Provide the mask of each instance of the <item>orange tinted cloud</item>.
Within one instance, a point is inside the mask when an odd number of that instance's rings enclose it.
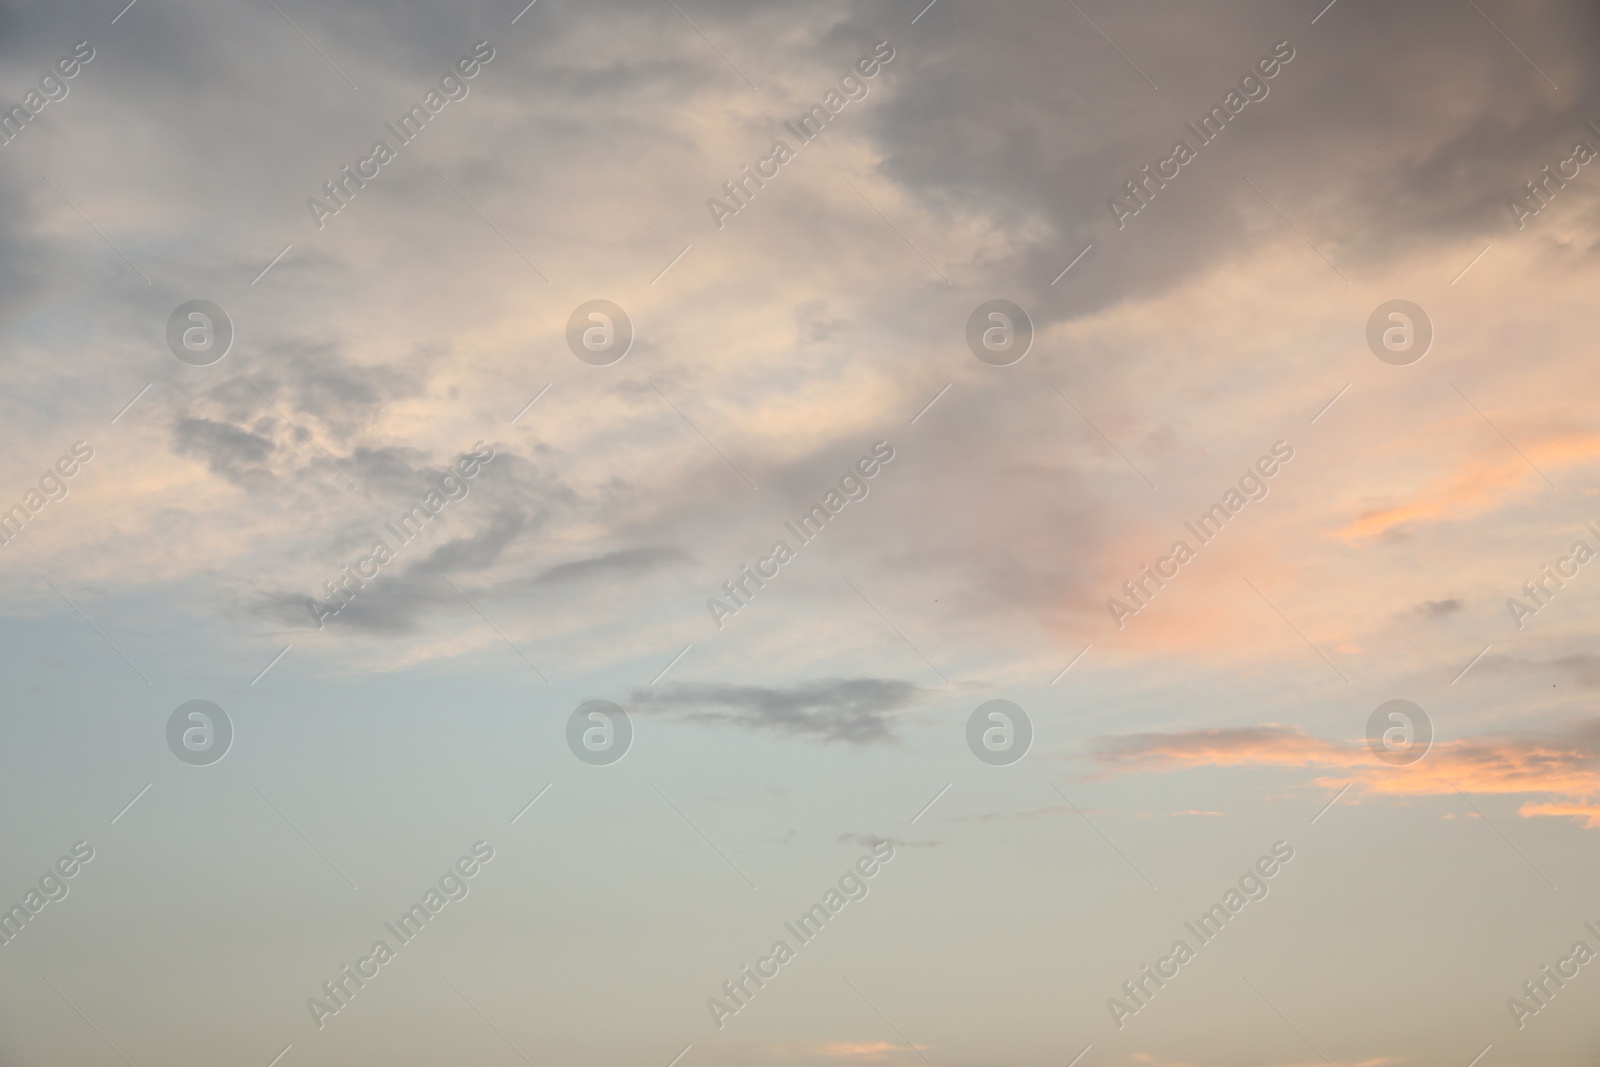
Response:
[[[769,1049],[775,1055],[787,1057],[802,1056],[847,1059],[868,1062],[883,1062],[896,1053],[906,1053],[931,1046],[916,1046],[912,1049],[881,1041],[830,1041],[822,1040],[798,1042]]]
[[[1600,724],[1587,724],[1561,735],[1470,738],[1435,744],[1417,764],[1399,768],[1378,760],[1363,743],[1320,740],[1297,728],[1268,723],[1258,726],[1107,738],[1098,743],[1092,759],[1112,774],[1216,766],[1326,767],[1339,773],[1317,779],[1319,785],[1334,787],[1350,781],[1367,793],[1394,796],[1448,795],[1453,793],[1524,794],[1534,797],[1518,809],[1523,817],[1549,816],[1578,818],[1589,828],[1600,828]]]
[[[1529,462],[1545,472],[1600,460],[1600,434],[1590,432],[1534,429],[1531,425],[1527,428],[1528,439],[1518,443],[1528,462],[1502,443],[1492,452],[1467,458],[1455,472],[1417,491],[1411,500],[1366,512],[1337,532],[1348,544],[1377,537],[1398,526],[1411,522],[1442,521],[1470,516],[1498,507],[1520,489],[1542,481]],[[1522,436],[1518,428],[1512,427],[1513,439]],[[1492,415],[1498,426],[1506,423]]]

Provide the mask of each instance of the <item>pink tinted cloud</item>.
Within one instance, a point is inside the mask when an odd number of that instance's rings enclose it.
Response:
[[[1407,767],[1394,767],[1377,759],[1364,743],[1318,739],[1297,728],[1271,723],[1254,726],[1101,738],[1090,757],[1108,775],[1219,766],[1312,767],[1329,771],[1316,782],[1332,788],[1349,781],[1368,794],[1395,796],[1427,796],[1460,793],[1523,795],[1531,797],[1518,810],[1523,817],[1553,816],[1580,819],[1587,828],[1600,828],[1600,723],[1587,723],[1559,734],[1486,736],[1436,743],[1420,761]]]

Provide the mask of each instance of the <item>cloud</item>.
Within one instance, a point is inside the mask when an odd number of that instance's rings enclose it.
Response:
[[[1523,675],[1547,676],[1552,672],[1558,672],[1572,678],[1581,688],[1600,688],[1600,654],[1575,653],[1546,660],[1525,660],[1501,654],[1485,656],[1478,669]]]
[[[1400,769],[1379,761],[1363,743],[1320,740],[1298,728],[1269,723],[1256,726],[1101,738],[1092,748],[1091,759],[1108,774],[1123,774],[1218,766],[1315,767],[1335,772],[1315,782],[1330,789],[1352,781],[1361,792],[1383,796],[1434,796],[1461,793],[1532,796],[1518,810],[1523,817],[1555,816],[1581,819],[1587,828],[1600,828],[1600,722],[1585,722],[1557,734],[1488,736],[1436,743],[1418,763]]]
[[[602,580],[609,578],[640,575],[669,564],[692,562],[692,557],[682,549],[675,546],[648,546],[615,551],[588,558],[571,561],[548,568],[527,583],[534,586]]]
[[[1450,598],[1443,600],[1433,600],[1425,601],[1415,606],[1415,610],[1420,614],[1432,618],[1437,618],[1447,616],[1458,612],[1465,606],[1459,598]]]
[[[928,1045],[903,1046],[879,1040],[842,1040],[814,1039],[766,1046],[763,1051],[772,1058],[785,1059],[798,1058],[843,1060],[870,1063],[888,1062],[893,1058],[912,1057],[935,1046]]]
[[[637,707],[656,710],[689,709],[681,718],[692,722],[727,723],[831,742],[841,741],[861,745],[893,741],[896,716],[916,700],[921,691],[910,682],[886,678],[824,679],[785,688],[721,684],[679,684],[656,690],[638,690],[631,698]]]
[[[205,418],[187,417],[179,419],[173,430],[173,449],[176,454],[204,460],[212,472],[241,488],[260,489],[274,478],[267,464],[274,451],[274,443],[265,437],[229,424]]]

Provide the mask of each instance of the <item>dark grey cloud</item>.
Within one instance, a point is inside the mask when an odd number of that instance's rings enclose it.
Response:
[[[1071,6],[1038,0],[1004,5],[940,5],[927,15],[914,39],[900,38],[900,68],[885,75],[917,85],[868,113],[884,148],[886,172],[934,208],[992,214],[1017,233],[1027,218],[1044,218],[1049,231],[996,268],[1033,296],[1036,317],[1074,317],[1127,298],[1156,294],[1261,241],[1301,242],[1248,183],[1252,182],[1349,276],[1381,268],[1399,254],[1449,237],[1509,238],[1517,233],[1504,202],[1544,165],[1563,159],[1590,119],[1600,119],[1592,55],[1600,39],[1600,8],[1559,0],[1532,0],[1495,6],[1496,19],[1561,87],[1558,91],[1470,5],[1434,0],[1399,5],[1345,0],[1312,27],[1316,4],[1233,3],[1162,9],[1158,20],[1142,16],[1140,6],[1099,12],[1095,21],[1133,61],[1124,60]],[[1143,166],[1169,154],[1175,140],[1197,141],[1183,126],[1217,104],[1256,60],[1286,38],[1297,55],[1192,164],[1119,232],[1106,203]],[[1048,283],[1091,241],[1096,249],[1061,287]],[[1585,194],[1580,187],[1564,194],[1578,213]],[[1133,65],[1156,79],[1156,92]]]
[[[1464,606],[1463,602],[1457,598],[1447,598],[1449,599],[1425,601],[1416,605],[1414,610],[1418,613],[1431,618],[1439,618],[1455,614],[1462,610]]]
[[[859,678],[819,680],[788,687],[685,683],[635,691],[629,700],[642,711],[679,712],[685,721],[733,725],[825,741],[863,745],[893,741],[897,717],[914,704],[922,690],[907,681],[889,679]]]
[[[257,489],[271,482],[273,476],[267,464],[274,451],[273,442],[268,438],[227,423],[196,417],[179,418],[173,430],[174,453],[205,461],[212,472],[243,488]]]

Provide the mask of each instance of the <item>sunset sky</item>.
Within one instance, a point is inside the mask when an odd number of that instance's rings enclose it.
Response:
[[[468,0],[0,0],[0,778],[0,1064],[790,1067],[1577,1067],[1599,1056],[1600,963],[1529,992],[1582,942],[1600,959],[1600,340],[1600,10],[1575,0],[1223,1],[850,0]],[[996,758],[978,742],[996,699],[1022,708],[1028,741]],[[194,700],[223,710],[223,759],[183,740]],[[383,940],[398,951],[341,1004],[324,989]],[[993,322],[1032,341],[1020,359],[969,343]],[[432,889],[441,903],[411,944],[388,930]],[[1182,940],[1193,953],[1161,986],[1135,984]],[[782,941],[793,951],[759,987],[733,985]],[[816,904],[832,915],[813,941],[787,929]],[[1232,915],[1213,941],[1189,931],[1216,904]],[[584,748],[597,727],[625,758]]]

